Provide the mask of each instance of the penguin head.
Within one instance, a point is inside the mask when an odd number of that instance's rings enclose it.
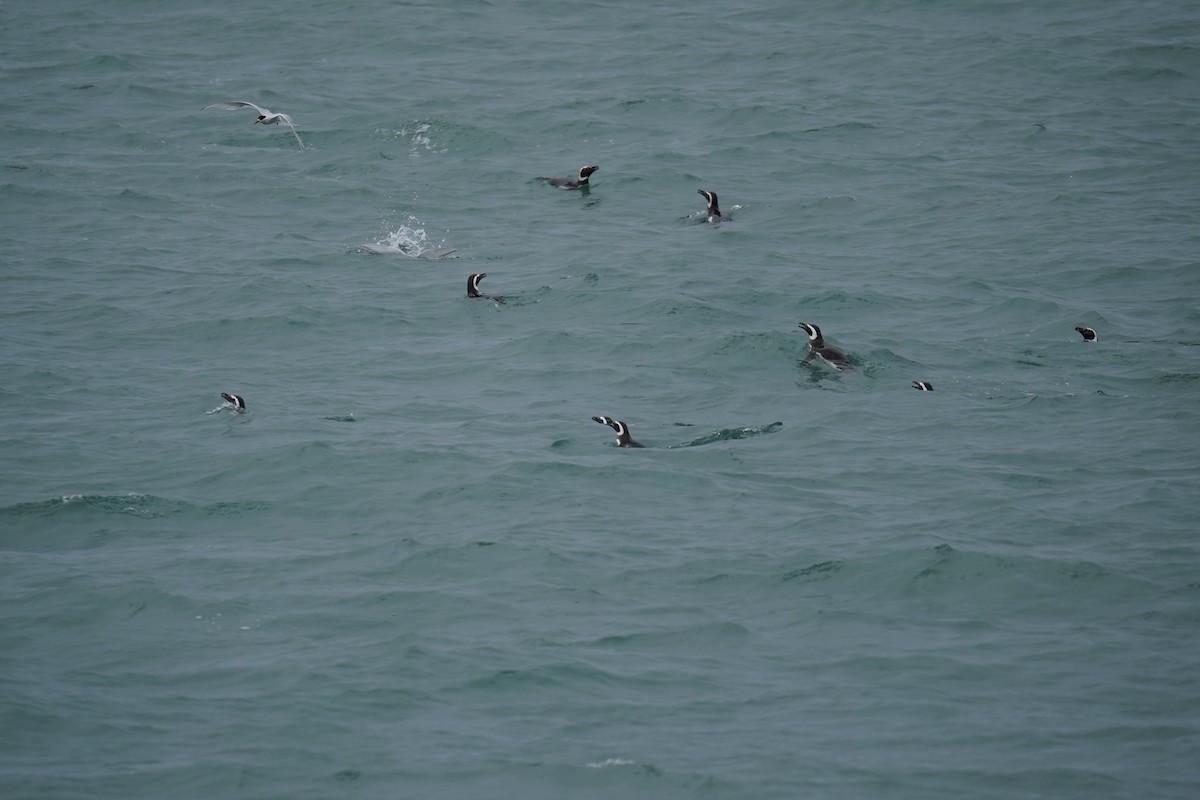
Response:
[[[479,295],[479,284],[481,280],[487,276],[487,273],[478,273],[469,275],[467,283],[467,292],[468,296],[473,297]]]
[[[1098,340],[1098,335],[1096,331],[1088,327],[1078,326],[1074,329],[1080,333],[1084,341],[1090,342],[1094,342]]]
[[[933,387],[932,384],[924,381],[912,381],[912,387],[920,391],[933,391]]]
[[[246,406],[245,402],[242,397],[233,394],[222,392],[220,396],[238,410],[245,410]]]
[[[599,170],[599,166],[595,165],[584,165],[579,172],[579,180],[582,182],[586,182],[590,176],[590,175]]]
[[[600,416],[593,416],[592,419],[601,424],[607,425],[615,431],[617,435],[617,441],[619,445],[623,445],[629,441],[630,435],[627,426],[621,421],[611,418]]]
[[[822,334],[820,329],[818,326],[802,322],[798,326],[805,331],[810,341],[815,343],[823,340]]]
[[[708,204],[708,208],[710,212],[714,212],[718,210],[718,198],[716,194],[708,190],[698,189],[698,193],[705,197]]]

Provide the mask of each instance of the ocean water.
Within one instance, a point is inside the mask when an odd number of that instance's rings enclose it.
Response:
[[[715,2],[209,2],[198,4],[10,0],[0,5],[0,399],[0,796],[7,798],[1193,798],[1200,794],[1200,188],[1200,14],[1193,3],[838,0]],[[801,321],[815,324],[858,365],[852,373],[806,363]],[[303,150],[285,127],[253,125],[255,114],[202,109],[225,100],[247,100],[293,116]],[[535,180],[599,164],[588,192],[557,190]],[[700,188],[716,191],[732,221],[702,225]],[[596,414],[624,420],[645,449],[621,449]],[[479,271],[505,304],[465,298],[466,276]],[[244,396],[247,414],[222,409],[221,391]]]

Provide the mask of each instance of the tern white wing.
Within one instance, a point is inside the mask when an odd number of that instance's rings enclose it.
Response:
[[[205,106],[203,110],[215,109],[220,110],[234,111],[247,107],[255,109],[261,116],[268,116],[271,112],[251,102],[245,101],[229,101],[215,103]]]
[[[304,150],[304,145],[298,134],[294,125],[290,117],[286,114],[279,114],[278,118],[284,122],[289,127],[296,139],[301,149]]]

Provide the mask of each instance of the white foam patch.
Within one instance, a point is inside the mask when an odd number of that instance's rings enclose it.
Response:
[[[430,123],[421,121],[416,123],[401,130],[401,135],[408,137],[411,143],[410,151],[412,155],[419,155],[419,151],[425,151],[433,153],[442,153],[447,152],[448,148],[434,142],[430,134],[433,128]]]
[[[409,144],[409,156],[418,157],[425,153],[437,154],[448,152],[447,146],[434,140],[436,132],[433,122],[425,120],[418,120],[397,129],[393,128],[380,128],[375,131],[375,136],[383,136],[406,140]]]
[[[602,761],[588,763],[585,767],[596,769],[618,766],[627,766],[635,764],[633,760],[618,758],[609,758]]]
[[[427,251],[438,249],[440,246],[430,240],[427,233],[422,224],[416,217],[410,215],[407,220],[407,224],[402,224],[394,230],[388,232],[374,243],[359,245],[361,249],[367,252],[379,254],[400,254],[415,258]]]

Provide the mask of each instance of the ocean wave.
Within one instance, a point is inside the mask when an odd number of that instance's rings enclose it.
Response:
[[[668,445],[668,448],[678,448],[702,446],[718,442],[736,440],[774,433],[783,428],[783,423],[778,421],[762,425],[719,429],[677,445]]]
[[[270,504],[258,501],[240,501],[203,504],[182,500],[137,493],[129,493],[121,495],[97,495],[75,494],[35,501],[23,502],[0,507],[0,518],[42,517],[60,515],[121,515],[149,519],[158,519],[189,514],[204,517],[230,517],[259,512],[270,508]]]

